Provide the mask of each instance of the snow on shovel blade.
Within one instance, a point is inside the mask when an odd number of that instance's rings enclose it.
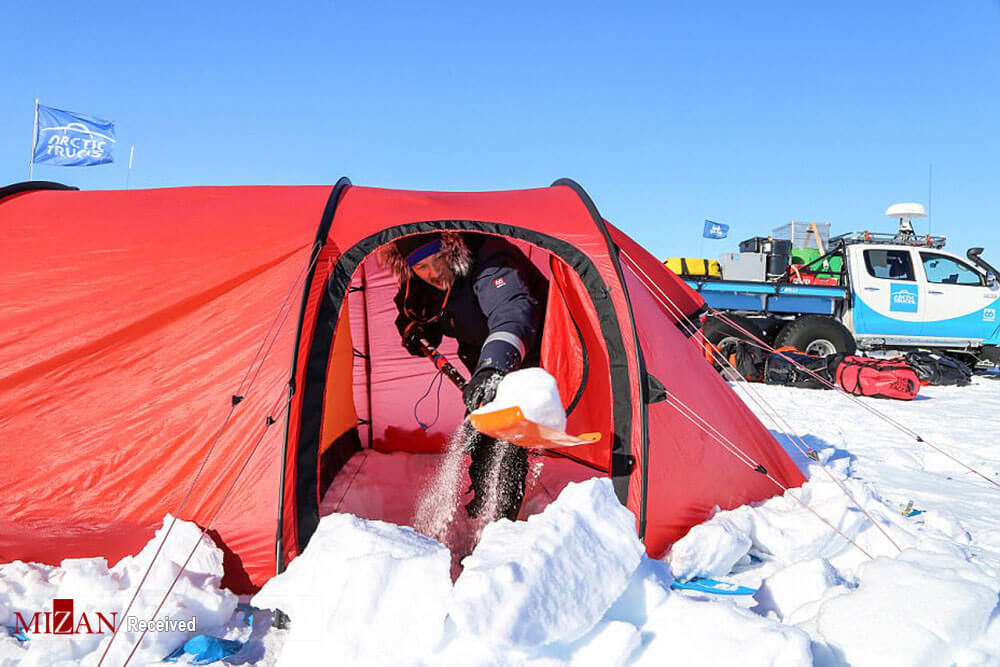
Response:
[[[589,444],[600,441],[601,433],[585,433],[578,436],[573,436],[561,431],[526,419],[520,408],[515,406],[491,412],[469,414],[469,420],[476,429],[485,435],[529,449],[549,449]]]

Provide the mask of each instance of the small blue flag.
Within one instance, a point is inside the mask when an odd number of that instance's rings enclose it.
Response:
[[[727,237],[729,229],[729,225],[721,223],[714,222],[710,220],[704,220],[703,238],[722,239]]]
[[[104,164],[113,162],[112,147],[116,140],[114,123],[91,116],[38,105],[38,115],[33,160],[34,164],[47,164],[57,166],[88,166]]]

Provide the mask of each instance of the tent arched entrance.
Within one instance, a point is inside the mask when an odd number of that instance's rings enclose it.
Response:
[[[326,269],[325,287],[312,322],[312,331],[301,335],[306,344],[301,349],[306,356],[304,379],[298,389],[302,395],[291,424],[298,418],[300,426],[295,441],[289,443],[296,456],[295,502],[297,509],[296,534],[302,549],[318,522],[321,494],[315,488],[323,486],[322,474],[316,464],[330,444],[322,440],[324,433],[323,420],[315,417],[324,413],[324,405],[328,400],[338,330],[351,322],[345,303],[352,291],[352,280],[378,248],[403,236],[445,229],[470,233],[500,235],[541,250],[553,265],[549,294],[562,294],[564,308],[567,290],[578,299],[584,295],[595,318],[586,324],[594,327],[608,358],[601,378],[589,373],[585,382],[607,386],[609,397],[613,396],[611,425],[602,444],[604,452],[583,462],[601,470],[615,481],[616,489],[623,503],[627,502],[629,480],[634,464],[632,452],[632,401],[640,397],[629,377],[623,333],[609,295],[611,288],[592,260],[571,244],[553,236],[505,223],[470,220],[424,220],[399,224],[382,230],[363,239],[337,257]],[[575,326],[588,317],[586,312],[576,312],[568,319]],[[569,332],[547,325],[545,335],[559,337]],[[334,459],[342,464],[346,457],[339,456]],[[434,375],[428,366],[428,376]]]

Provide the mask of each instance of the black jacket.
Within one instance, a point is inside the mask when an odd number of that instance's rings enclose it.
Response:
[[[446,294],[414,276],[409,279],[408,294],[405,282],[394,299],[400,313],[395,322],[401,334],[413,320],[421,322],[429,342],[436,345],[444,335],[454,338],[459,342],[458,355],[471,374],[488,367],[507,372],[526,366],[539,365],[540,359],[541,330],[544,322],[548,282],[534,264],[513,244],[500,237],[464,233],[463,238],[472,255],[471,267],[467,275],[456,278],[445,301]]]

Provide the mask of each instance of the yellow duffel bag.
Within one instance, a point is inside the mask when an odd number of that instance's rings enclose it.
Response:
[[[721,278],[721,272],[719,262],[714,260],[710,260],[703,258],[692,258],[670,257],[664,261],[665,266],[676,274],[683,276],[717,278]]]

